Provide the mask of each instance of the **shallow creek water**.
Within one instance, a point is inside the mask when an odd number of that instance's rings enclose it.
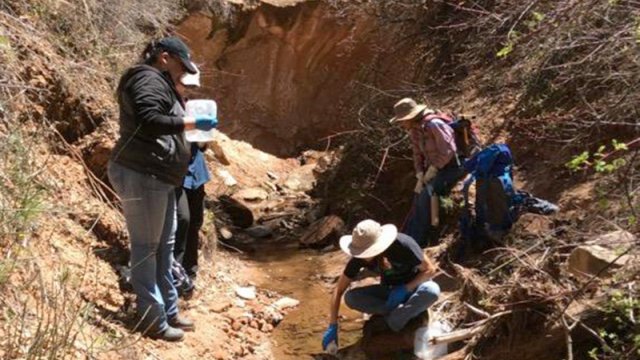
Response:
[[[321,353],[321,339],[328,323],[329,301],[335,285],[333,279],[341,273],[348,257],[338,250],[326,253],[321,253],[315,250],[303,250],[298,248],[297,244],[269,243],[257,247],[255,253],[248,258],[252,271],[253,281],[258,288],[273,290],[284,296],[288,296],[299,300],[300,304],[297,308],[290,310],[281,323],[277,326],[272,335],[274,357],[279,360],[300,359],[312,358],[313,354]],[[354,344],[360,336],[363,323],[362,314],[351,310],[342,305],[340,327],[340,347]]]

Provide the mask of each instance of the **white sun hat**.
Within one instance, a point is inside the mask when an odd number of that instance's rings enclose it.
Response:
[[[340,239],[340,246],[343,251],[352,256],[358,258],[369,258],[377,256],[383,252],[396,240],[398,233],[396,226],[392,224],[381,225],[377,222],[370,219],[359,222],[353,230],[351,235],[342,236]]]

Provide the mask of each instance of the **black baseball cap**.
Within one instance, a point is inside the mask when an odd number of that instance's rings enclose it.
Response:
[[[187,46],[183,41],[176,37],[165,37],[157,42],[157,46],[165,50],[170,53],[179,57],[188,73],[196,74],[198,70],[192,62],[189,50]]]

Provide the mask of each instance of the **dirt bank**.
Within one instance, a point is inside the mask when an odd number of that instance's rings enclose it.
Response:
[[[478,130],[485,142],[508,141],[516,156],[517,185],[560,204],[563,213],[550,219],[525,218],[504,243],[455,265],[451,256],[458,240],[456,217],[461,194],[456,190],[442,228],[442,245],[430,251],[442,268],[460,282],[437,306],[459,331],[482,325],[482,331],[453,347],[459,351],[450,358],[499,359],[521,357],[565,357],[572,343],[575,358],[586,358],[590,352],[604,359],[618,359],[637,350],[637,264],[618,268],[614,277],[601,279],[568,272],[568,260],[576,247],[596,243],[597,235],[622,228],[638,234],[638,156],[618,143],[637,138],[638,61],[635,4],[625,1],[464,1],[460,2],[364,1],[187,1],[191,14],[174,1],[7,1],[0,5],[0,199],[0,340],[0,357],[99,358],[111,359],[166,358],[264,359],[303,358],[318,352],[320,335],[326,322],[326,301],[344,259],[329,240],[317,250],[298,250],[299,240],[323,215],[341,215],[346,230],[367,216],[401,225],[408,209],[413,179],[408,140],[403,132],[387,125],[391,105],[403,95],[423,99],[431,106],[476,113]],[[128,259],[128,241],[119,207],[105,175],[108,157],[117,135],[117,106],[112,92],[123,69],[132,63],[148,38],[161,35],[171,22],[194,50],[194,58],[204,71],[201,96],[219,101],[222,134],[206,156],[214,177],[208,185],[207,218],[203,233],[203,268],[195,298],[180,302],[185,314],[197,320],[197,331],[177,345],[148,340],[134,333],[133,296],[117,275]],[[345,312],[343,346],[357,341],[363,321],[358,314]],[[299,308],[275,313],[271,310],[282,294],[300,299]],[[240,300],[236,288],[257,285],[256,300]],[[620,256],[633,242],[617,240],[605,245]],[[581,319],[573,332],[565,327]]]
[[[338,132],[358,129],[359,125],[355,118],[349,117],[355,94],[362,90],[356,82],[376,64],[376,70],[381,78],[400,79],[409,70],[400,63],[390,70],[388,64],[398,61],[399,56],[388,51],[396,38],[393,30],[386,34],[380,31],[378,20],[366,13],[364,9],[350,8],[345,9],[320,1],[303,1],[291,6],[274,6],[269,3],[264,3],[251,10],[238,13],[230,24],[219,18],[203,13],[191,14],[178,28],[178,32],[186,38],[196,54],[196,60],[205,67],[203,95],[218,99],[224,118],[221,129],[233,137],[250,142],[259,149],[281,156],[293,156],[309,148],[320,148],[326,144],[320,140]],[[379,59],[385,65],[379,67]]]

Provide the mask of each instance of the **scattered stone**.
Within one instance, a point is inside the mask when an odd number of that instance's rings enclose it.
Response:
[[[258,188],[247,188],[239,191],[234,194],[234,198],[249,201],[260,201],[268,199],[268,193],[264,189]]]
[[[269,179],[274,180],[272,181],[277,181],[279,177],[274,173],[270,171],[266,171],[268,172],[266,173]]]
[[[227,170],[223,169],[219,169],[218,171],[218,175],[222,178],[224,185],[230,187],[236,186],[238,183],[237,181]]]
[[[260,327],[260,331],[267,333],[272,332],[274,328],[273,325],[266,323],[265,323]]]
[[[224,314],[230,319],[233,320],[238,320],[242,318],[247,316],[246,312],[241,308],[238,308],[234,307],[230,309]]]
[[[301,303],[300,302],[299,300],[288,297],[283,297],[278,300],[274,303],[273,304],[274,307],[281,311],[288,308],[292,308],[297,306]]]
[[[309,165],[305,165],[295,170],[288,176],[284,183],[284,187],[294,191],[301,192],[306,192],[311,190],[314,188],[316,180],[313,171],[315,164],[311,164]]]
[[[623,266],[633,260],[632,256],[624,255],[614,262],[618,255],[615,251],[599,245],[586,245],[577,247],[573,250],[568,260],[568,265],[569,271],[577,275],[595,275],[600,273],[601,276],[608,276],[612,274],[612,271]],[[608,266],[607,270],[604,269]]]
[[[233,233],[228,228],[224,227],[220,228],[220,234],[222,238],[222,239],[227,240],[231,240],[229,239],[233,238]]]
[[[278,310],[273,307],[266,307],[263,313],[262,314],[264,320],[268,323],[273,324],[271,325],[276,325],[282,321],[284,317],[283,316]]]
[[[235,291],[237,296],[238,296],[243,299],[248,300],[254,300],[256,297],[256,291],[255,287],[251,286],[247,287],[236,287]]]
[[[257,238],[263,238],[270,237],[273,233],[272,229],[266,226],[262,225],[257,225],[252,227],[245,229],[245,233],[252,237]]]
[[[226,351],[222,350],[218,350],[213,353],[213,355],[214,359],[219,360],[224,360],[229,359],[229,355]]]
[[[627,243],[631,243],[635,242],[636,238],[632,233],[622,230],[615,231],[602,235],[598,236],[589,242],[599,245],[610,246],[623,246]]]
[[[521,215],[517,222],[515,226],[514,232],[520,232],[516,229],[522,229],[522,232],[539,237],[545,236],[549,235],[552,231],[554,227],[553,220],[547,216],[539,215],[530,213],[526,213]]]
[[[224,302],[216,303],[214,303],[214,304],[210,306],[210,311],[217,313],[221,313],[225,311],[231,307],[231,303],[222,301]]]
[[[242,328],[242,324],[240,320],[234,320],[231,326],[232,330],[234,331],[238,331]]]
[[[269,181],[265,181],[264,183],[263,181],[263,185],[271,191],[274,192],[278,191],[278,187],[273,183]]]
[[[211,148],[213,151],[216,158],[224,165],[230,165],[231,163],[223,147],[221,139],[215,139],[215,140],[211,142]]]
[[[321,248],[329,244],[337,242],[344,230],[344,222],[338,217],[334,215],[330,215],[322,218],[311,225],[303,235],[300,240],[301,245],[307,247]]]

